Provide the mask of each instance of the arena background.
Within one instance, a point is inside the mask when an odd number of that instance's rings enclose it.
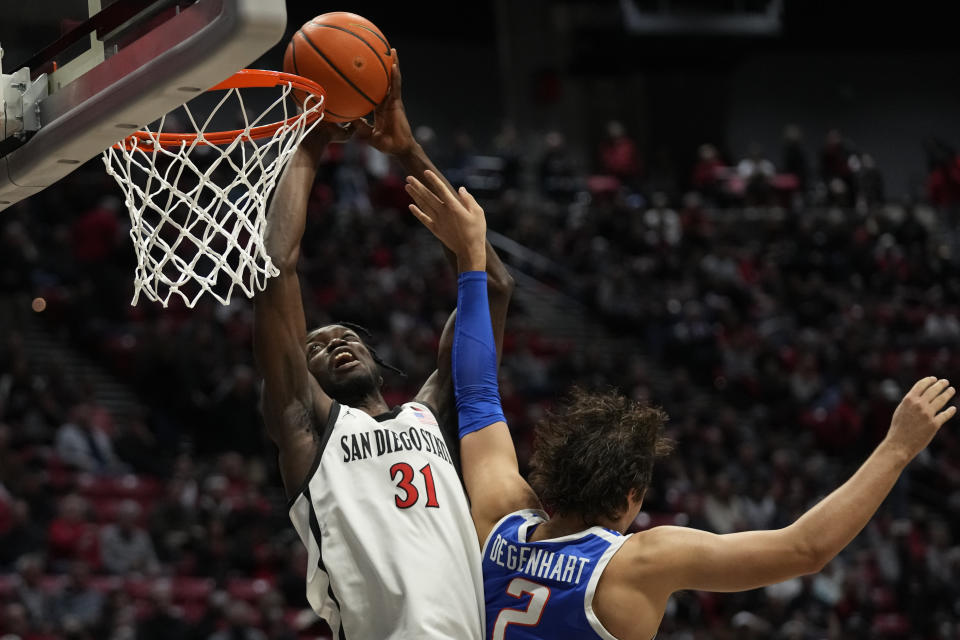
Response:
[[[957,215],[960,211],[960,94],[955,29],[942,3],[815,3],[762,1],[630,0],[608,2],[499,2],[290,4],[290,29],[323,10],[351,10],[373,19],[401,52],[407,113],[423,144],[454,183],[464,183],[483,198],[493,241],[517,279],[502,370],[502,396],[523,462],[529,457],[533,424],[570,384],[617,388],[666,408],[677,452],[658,468],[636,529],[672,522],[720,532],[784,526],[848,475],[882,436],[901,393],[922,374],[957,377],[960,331]],[[251,355],[249,303],[165,309],[146,303],[130,308],[133,257],[119,194],[97,159],[46,191],[0,214],[0,636],[6,639],[315,638],[328,635],[307,609],[303,593],[304,554],[287,520],[273,451],[262,431]],[[952,423],[909,469],[868,529],[821,574],[742,594],[681,593],[673,597],[658,638],[960,639],[960,440]],[[378,350],[410,377],[386,376],[389,402],[404,401],[432,369],[439,328],[455,301],[455,281],[434,240],[404,211],[403,175],[389,161],[358,143],[329,154],[311,200],[301,271],[309,322],[349,319],[372,328]],[[5,7],[0,31],[8,66],[85,16],[86,2],[58,0]],[[282,46],[252,66],[279,68]]]

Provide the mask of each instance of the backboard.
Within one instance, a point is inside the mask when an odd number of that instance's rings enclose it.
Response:
[[[88,0],[89,18],[27,60],[9,68],[9,60],[0,60],[0,211],[48,187],[125,136],[164,115],[254,61],[282,38],[287,24],[284,0]]]

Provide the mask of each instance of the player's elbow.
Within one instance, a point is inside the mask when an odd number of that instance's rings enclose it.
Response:
[[[299,259],[299,250],[295,250],[289,252],[281,253],[278,258],[273,260],[276,267],[280,270],[281,274],[287,275],[296,274],[297,266]]]
[[[820,573],[836,554],[818,544],[809,542],[800,542],[795,547],[795,555],[797,562],[798,574],[805,575]]]
[[[509,299],[512,295],[515,288],[515,280],[505,268],[494,274],[488,274],[488,295],[493,296],[495,295],[500,297]]]

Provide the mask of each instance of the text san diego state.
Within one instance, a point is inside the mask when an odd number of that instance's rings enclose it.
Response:
[[[448,450],[442,439],[436,436],[426,429],[411,427],[407,430],[399,431],[387,429],[377,429],[360,433],[343,435],[339,441],[344,454],[343,462],[349,462],[380,456],[390,453],[414,450],[430,453],[447,462],[452,464],[452,460]]]

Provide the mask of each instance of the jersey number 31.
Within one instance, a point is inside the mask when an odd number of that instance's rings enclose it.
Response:
[[[419,498],[419,491],[413,483],[415,473],[411,465],[404,463],[395,463],[390,469],[391,478],[397,483],[397,488],[403,492],[403,498],[399,494],[395,496],[395,503],[398,508],[403,509],[409,508],[416,504]],[[426,507],[439,508],[431,466],[428,464],[419,470],[424,479],[427,498]]]

